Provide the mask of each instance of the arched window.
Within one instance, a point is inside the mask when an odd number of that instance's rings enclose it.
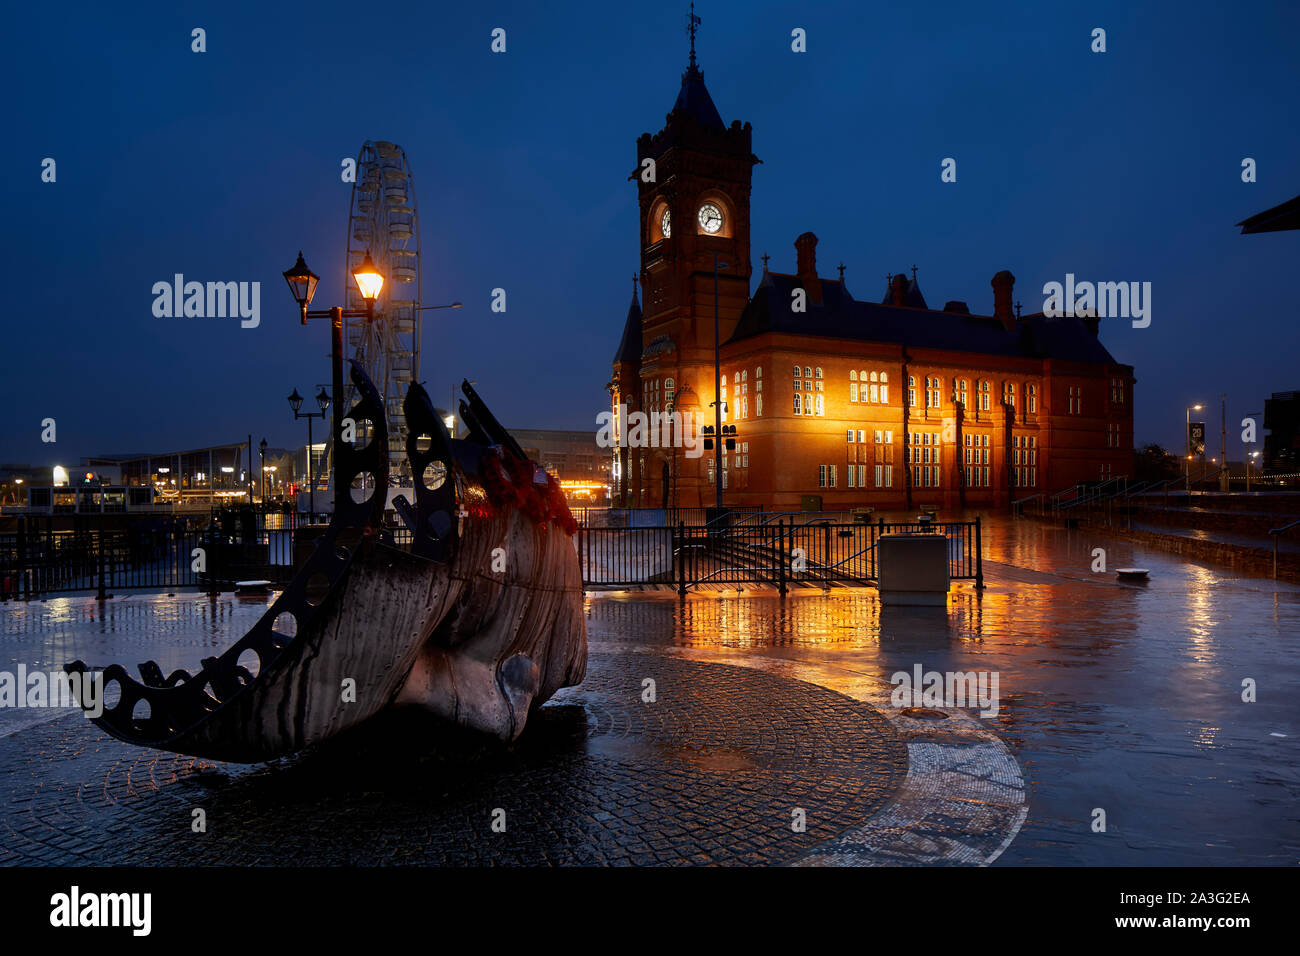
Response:
[[[812,378],[812,372],[810,367],[804,367],[804,378]]]
[[[936,376],[926,376],[926,407],[936,409],[941,408],[941,389],[940,378]]]
[[[818,380],[823,378],[823,369],[820,367],[816,367],[815,372],[815,376]]]
[[[983,380],[979,382],[978,409],[984,411],[989,411],[991,407],[991,390],[989,381]]]
[[[859,401],[859,388],[857,370],[850,370],[849,375],[849,402],[854,403]]]
[[[889,400],[888,395],[888,374],[885,372],[880,372],[879,402],[883,404],[887,404]]]
[[[909,407],[916,407],[917,403],[916,384],[916,377],[908,375],[908,403]]]
[[[816,415],[820,416],[824,416],[824,396],[821,394],[816,394]]]
[[[1026,384],[1026,411],[1031,414],[1036,414],[1036,386],[1033,384]]]
[[[968,408],[968,381],[964,378],[956,380],[955,399],[961,404],[964,409]]]
[[[813,394],[805,392],[803,398],[804,414],[810,416],[814,414],[813,405]]]
[[[1004,388],[1005,392],[1004,397],[1004,402],[1014,408],[1016,404],[1016,387],[1014,382],[1004,382]]]
[[[878,373],[873,371],[870,375],[870,382],[877,382],[879,379]]]
[[[664,393],[664,399],[665,407],[673,403],[675,395],[675,380],[670,377],[664,379],[663,387]]]
[[[853,382],[857,382],[857,374],[856,370],[850,370],[849,375],[849,380]]]

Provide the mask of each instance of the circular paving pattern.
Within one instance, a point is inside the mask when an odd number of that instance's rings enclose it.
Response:
[[[75,714],[27,730],[0,757],[0,863],[177,865],[436,864],[440,865],[769,864],[792,862],[865,821],[892,799],[907,773],[908,751],[894,727],[872,706],[812,684],[748,668],[644,654],[592,654],[584,685],[564,691],[533,717],[522,739],[509,747],[449,733],[421,713],[390,713],[316,751],[249,768],[135,748],[110,739]],[[195,810],[203,810],[207,832],[194,832]],[[791,826],[801,809],[806,829]]]

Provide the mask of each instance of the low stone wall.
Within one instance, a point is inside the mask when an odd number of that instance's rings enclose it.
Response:
[[[1224,565],[1243,574],[1271,578],[1273,574],[1273,555],[1271,549],[1255,548],[1215,541],[1198,539],[1180,535],[1126,529],[1117,525],[1110,525],[1080,518],[1078,527],[1092,532],[1135,542],[1149,548],[1179,555],[1192,560]],[[1279,552],[1276,578],[1300,584],[1300,556],[1293,553]],[[1055,520],[1050,517],[1028,516],[1049,522]]]

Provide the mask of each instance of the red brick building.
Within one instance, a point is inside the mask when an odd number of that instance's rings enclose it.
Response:
[[[931,310],[913,277],[894,275],[880,303],[854,299],[842,278],[821,277],[816,262],[817,237],[809,232],[797,237],[794,272],[763,271],[752,297],[750,247],[751,126],[735,121],[726,127],[711,99],[693,54],[665,128],[637,140],[642,309],[634,293],[608,387],[612,406],[647,412],[690,411],[699,424],[713,424],[715,395],[720,391],[725,423],[737,426],[737,446],[721,460],[724,505],[773,509],[1001,506],[1040,492],[1056,492],[1074,483],[1133,474],[1133,369],[1116,362],[1099,340],[1097,319],[1017,314],[1010,271],[992,277],[992,314],[979,316],[958,300]],[[613,464],[616,488],[630,505],[712,506],[717,478],[712,452],[691,460],[678,447],[620,449]],[[715,260],[721,380],[714,389]]]

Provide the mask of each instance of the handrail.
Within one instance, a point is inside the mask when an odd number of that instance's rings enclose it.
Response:
[[[1300,518],[1281,527],[1270,529],[1269,533],[1273,538],[1273,579],[1277,580],[1279,542],[1281,534],[1297,526],[1300,526]]]

